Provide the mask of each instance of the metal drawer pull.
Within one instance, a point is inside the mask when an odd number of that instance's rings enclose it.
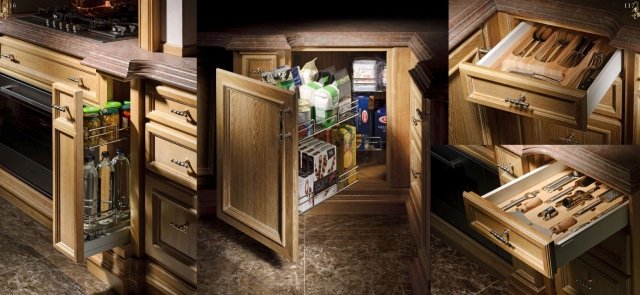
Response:
[[[179,161],[174,159],[171,159],[171,162],[181,167],[188,168],[190,165],[190,161],[187,159],[183,161]]]
[[[589,290],[593,290],[592,289],[591,283],[594,281],[592,279],[588,279],[588,281],[587,281],[580,279],[576,279],[575,281],[581,285]]]
[[[73,82],[78,83],[76,84],[80,87],[84,87],[83,80],[83,78],[81,77],[67,77],[67,79]]]
[[[67,112],[69,111],[69,107],[66,105],[62,106],[58,105],[52,105],[52,109],[53,108],[61,112]]]
[[[189,112],[186,108],[184,111],[174,110],[176,109],[171,109],[171,113],[173,113],[180,116],[187,117],[188,117],[189,113]]]
[[[514,99],[507,97],[505,100],[505,102],[507,102],[512,105],[518,107],[522,109],[528,109],[530,106],[530,104],[525,102],[526,100],[526,96],[523,94],[519,94],[521,95],[517,98],[519,99]]]
[[[507,165],[498,164],[498,168],[506,172],[511,175],[515,176],[514,169],[514,168],[513,164],[509,163],[507,167]]]
[[[497,239],[506,245],[512,248],[516,248],[509,242],[509,230],[507,229],[505,229],[502,234],[499,234],[495,232],[492,230],[490,230],[490,234],[494,236]]]
[[[414,178],[416,178],[421,177],[422,173],[423,172],[418,172],[411,168],[411,173]]]
[[[257,68],[251,72],[251,74],[255,74],[260,75],[264,72],[265,72],[264,70],[259,67]]]
[[[423,123],[427,120],[425,119],[430,115],[427,111],[427,113],[423,113],[420,109],[416,109],[417,118],[414,116],[412,116],[412,121],[414,125],[418,125],[419,123]]]
[[[567,144],[578,144],[580,143],[576,140],[575,139],[575,134],[573,131],[569,136],[565,137],[561,137],[559,138],[562,143]]]
[[[14,62],[18,61],[16,60],[14,54],[7,54],[4,53],[0,54],[3,57],[8,59],[13,62]]]
[[[186,234],[188,233],[189,224],[188,222],[184,223],[186,224],[178,225],[172,222],[169,223],[171,224],[169,224],[171,228],[175,229],[175,230],[183,233]]]

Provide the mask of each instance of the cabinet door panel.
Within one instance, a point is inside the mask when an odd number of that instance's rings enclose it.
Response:
[[[59,107],[52,110],[53,125],[53,244],[56,249],[77,262],[83,262],[83,237],[82,194],[83,190],[82,180],[83,176],[82,159],[83,154],[82,123],[82,109],[83,95],[82,91],[61,83],[54,83],[52,89],[52,104]]]
[[[216,122],[218,177],[217,215],[221,219],[277,252],[292,260],[297,258],[298,243],[297,204],[296,192],[297,172],[297,133],[295,129],[297,118],[297,103],[293,92],[277,88],[262,82],[218,69],[216,75]]]

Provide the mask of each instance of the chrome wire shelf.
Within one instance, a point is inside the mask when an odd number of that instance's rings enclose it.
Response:
[[[312,202],[312,205],[304,210],[299,210],[301,214],[318,205],[324,201],[338,194],[348,188],[360,181],[357,178],[350,183],[349,182],[352,177],[357,177],[359,170],[359,166],[356,166],[339,175],[337,182],[326,189],[317,193],[318,194],[311,193],[301,196],[299,200],[305,199],[306,198]],[[328,194],[332,191],[336,185],[338,189],[333,193],[323,198],[321,202],[315,203],[315,197],[324,194]]]
[[[314,136],[331,129],[343,123],[358,117],[357,108],[357,101],[351,101],[348,105],[336,108],[333,109],[338,112],[337,114],[320,121],[317,121],[313,119],[298,124],[298,128],[299,134],[307,134],[307,135],[299,139],[300,143],[301,143],[314,137]],[[331,121],[335,121],[336,122],[325,127],[326,123]]]
[[[104,126],[87,130],[88,134],[92,134],[87,137],[89,142],[93,141],[93,139],[97,138],[99,143],[94,145],[87,146],[86,148],[92,151],[102,146],[127,140],[129,139],[129,128],[117,128],[117,125],[110,125],[108,126]],[[114,138],[110,140],[107,138]]]

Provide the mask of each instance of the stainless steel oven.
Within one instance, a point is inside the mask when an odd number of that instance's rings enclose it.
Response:
[[[50,198],[52,191],[52,137],[51,114],[51,94],[7,76],[0,74],[0,167],[22,180]]]

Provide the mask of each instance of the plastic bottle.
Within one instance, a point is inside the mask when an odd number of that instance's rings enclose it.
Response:
[[[96,229],[96,219],[99,207],[98,188],[98,173],[96,168],[93,163],[94,159],[92,155],[86,155],[85,157],[83,170],[84,172],[84,211],[83,209],[84,217],[84,231]]]
[[[130,213],[129,195],[130,189],[130,161],[125,156],[122,148],[118,148],[116,151],[116,155],[112,160],[111,164],[113,171],[113,190],[118,222],[129,219]]]
[[[102,154],[102,159],[100,163],[98,163],[97,168],[99,180],[99,197],[100,195],[99,212],[104,213],[101,217],[102,219],[97,222],[103,225],[109,225],[114,221],[114,217],[110,216],[110,211],[114,209],[113,180],[113,170],[109,156],[109,152],[105,150]]]

